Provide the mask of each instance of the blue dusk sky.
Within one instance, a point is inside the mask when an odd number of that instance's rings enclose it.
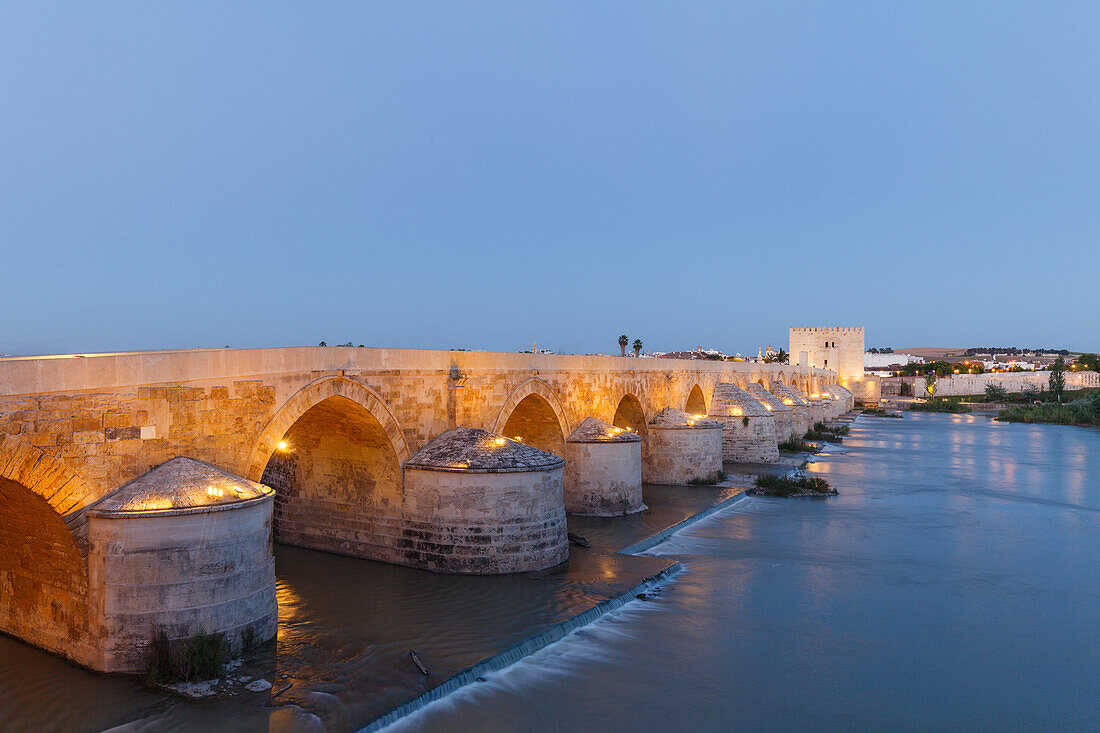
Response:
[[[371,346],[513,350],[538,346],[576,353],[615,352],[621,331],[656,351],[705,346],[750,353],[770,343],[785,345],[788,325],[863,325],[871,346],[1030,345],[1100,350],[1100,3],[865,3],[90,3],[4,3],[0,9],[0,353],[364,343]]]

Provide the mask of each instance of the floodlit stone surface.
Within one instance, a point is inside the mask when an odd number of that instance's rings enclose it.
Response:
[[[775,427],[777,438],[781,443],[793,435],[793,422],[792,409],[776,396],[771,393],[762,385],[755,383],[748,384],[747,391],[775,416]]]
[[[799,388],[792,385],[789,388],[793,393],[800,397],[808,403],[810,407],[810,421],[811,427],[818,422],[823,422],[826,418],[824,403],[820,398],[815,398],[802,392]]]
[[[189,458],[176,458],[129,484],[88,511],[88,563],[92,625],[98,629],[98,655],[92,666],[107,672],[143,672],[149,663],[151,638],[162,630],[173,640],[201,633],[222,633],[232,648],[239,650],[246,634],[261,643],[275,636],[277,626],[274,558],[271,544],[272,490]]]
[[[569,555],[562,485],[563,459],[482,429],[458,428],[441,436],[413,456],[405,465],[404,533],[399,546],[411,564],[441,572],[494,574],[544,569],[563,562]]]
[[[773,414],[747,392],[734,384],[720,383],[715,388],[709,416],[723,422],[723,460],[732,462],[769,463],[779,460],[778,445]]]
[[[770,391],[792,409],[792,434],[798,438],[802,438],[812,425],[810,411],[810,402],[800,395],[797,391],[778,381],[772,381]]]
[[[566,438],[565,502],[568,513],[591,516],[615,516],[639,512],[646,508],[642,499],[641,436],[633,432],[590,417]]]
[[[709,481],[715,479],[722,466],[722,422],[697,414],[693,414],[667,407],[651,420],[648,431],[649,449],[643,461],[643,479],[644,483],[667,484],[687,484],[695,480]]]

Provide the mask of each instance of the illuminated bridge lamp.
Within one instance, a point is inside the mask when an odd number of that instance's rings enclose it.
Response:
[[[284,439],[277,442],[277,449],[281,452],[286,452],[289,450],[290,446],[289,442]]]

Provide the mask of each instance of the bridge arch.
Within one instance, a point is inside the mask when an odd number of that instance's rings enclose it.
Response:
[[[621,428],[628,428],[632,430],[643,438],[643,448],[647,432],[647,418],[641,400],[632,393],[627,392],[619,399],[611,424]]]
[[[308,385],[291,397],[259,437],[249,469],[249,476],[275,489],[274,539],[278,542],[348,555],[391,561],[395,538],[391,528],[404,516],[403,463],[409,459],[408,447],[396,421],[377,394],[358,382],[345,378],[324,378]]]
[[[531,446],[564,457],[565,439],[570,431],[565,411],[554,390],[546,383],[536,378],[530,378],[515,388],[505,401],[498,413],[492,430],[509,438],[520,438]]]
[[[0,432],[0,477],[17,482],[47,501],[57,514],[70,515],[102,498],[96,490],[60,459],[50,457],[37,448],[16,436]]]
[[[288,399],[263,430],[255,442],[243,475],[254,481],[260,481],[268,462],[276,452],[280,443],[295,424],[312,409],[329,400],[334,400],[326,407],[337,408],[342,404],[336,397],[354,404],[376,421],[389,440],[399,463],[403,464],[409,457],[410,453],[407,443],[397,421],[380,396],[363,384],[344,377],[327,377],[309,383]]]
[[[685,411],[692,414],[700,414],[705,415],[709,412],[704,392],[700,385],[697,381],[692,387],[685,402]]]
[[[72,526],[82,526],[83,508],[91,497],[88,488],[68,467],[14,436],[0,434],[0,595],[5,601],[0,607],[0,631],[84,663],[88,662],[88,565]]]

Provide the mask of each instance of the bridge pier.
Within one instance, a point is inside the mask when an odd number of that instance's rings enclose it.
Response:
[[[734,384],[720,383],[715,386],[709,417],[719,420],[723,427],[723,460],[731,462],[770,463],[779,460],[774,417],[761,403],[744,390]]]
[[[801,439],[812,426],[810,411],[810,403],[793,389],[777,381],[773,381],[771,387],[774,394],[792,409],[792,432],[795,437]]]
[[[231,653],[239,652],[248,640],[260,644],[274,637],[277,630],[274,557],[271,546],[272,490],[187,457],[169,461],[117,491],[88,512],[90,604],[93,626],[100,629],[98,656],[93,666],[101,671],[139,673],[149,668],[152,638],[163,630],[170,642],[200,633],[221,634]]]
[[[631,430],[610,425],[591,417],[583,421],[566,439],[565,504],[568,513],[589,516],[618,516],[636,513],[646,509],[642,495],[642,437]]]
[[[722,468],[722,423],[699,414],[692,414],[671,408],[664,408],[649,424],[649,449],[643,463],[643,480],[647,483],[677,485],[688,484],[694,481],[714,481]]]
[[[495,574],[541,570],[564,562],[569,555],[562,487],[563,461],[559,457],[482,429],[459,428],[445,433],[413,455],[405,465],[405,499],[404,528],[397,546],[401,563],[440,572],[475,574]]]
[[[758,400],[775,418],[775,428],[777,440],[782,443],[793,436],[793,420],[791,407],[770,392],[763,386],[757,383],[750,383],[747,390],[751,396]]]

